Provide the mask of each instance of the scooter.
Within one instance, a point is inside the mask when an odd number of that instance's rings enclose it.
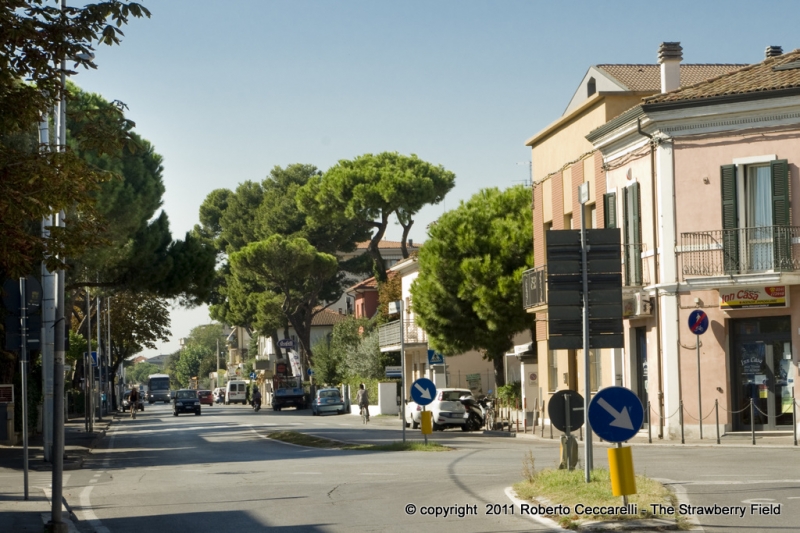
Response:
[[[259,411],[261,407],[261,400],[260,398],[258,399],[254,399],[251,401],[251,405],[256,413]]]
[[[467,421],[462,427],[462,431],[478,431],[485,424],[485,411],[481,403],[471,396],[464,395],[459,399],[464,406],[467,412]]]

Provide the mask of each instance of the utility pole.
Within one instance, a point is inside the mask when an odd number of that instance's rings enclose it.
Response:
[[[219,361],[220,353],[219,340],[217,337],[216,344],[216,359],[217,363],[216,378],[216,385],[218,389],[220,386],[220,359]]]
[[[42,261],[41,267],[42,303],[41,311],[42,319],[40,338],[40,348],[42,356],[42,388],[44,392],[43,407],[43,450],[44,460],[52,463],[53,457],[53,406],[54,384],[53,380],[54,362],[54,334],[53,325],[55,317],[55,275],[47,270],[45,261]],[[49,113],[43,111],[39,125],[39,144],[41,153],[48,153],[50,141],[49,136]],[[50,236],[50,228],[53,224],[54,217],[51,213],[41,220],[41,237],[48,240]]]

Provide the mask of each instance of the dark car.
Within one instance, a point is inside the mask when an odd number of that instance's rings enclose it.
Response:
[[[121,404],[122,411],[127,412],[130,410],[130,396],[131,390],[124,392],[122,399]],[[144,411],[144,405],[142,395],[143,394],[139,393],[139,397],[137,401],[137,410]]]
[[[333,412],[337,414],[345,414],[345,405],[339,390],[334,388],[325,388],[317,390],[311,405],[312,415],[319,415],[326,412]]]
[[[210,390],[198,390],[197,392],[199,400],[201,405],[203,404],[213,406],[214,398]]]
[[[173,415],[177,416],[181,413],[193,412],[196,416],[201,414],[201,405],[196,390],[186,389],[175,391],[173,401]]]

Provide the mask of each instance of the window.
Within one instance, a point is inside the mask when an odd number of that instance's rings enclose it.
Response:
[[[558,369],[556,352],[553,350],[548,350],[548,386],[550,391],[554,391],[557,390],[558,384]]]
[[[587,83],[587,97],[590,97],[596,93],[596,81],[594,77],[590,77]]]
[[[723,261],[725,272],[730,274],[777,270],[792,270],[789,183],[790,176],[787,160],[777,160],[772,156],[766,156],[759,161],[750,161],[746,164],[725,165],[721,167],[722,224]]]
[[[564,229],[568,230],[573,229],[573,218],[572,214],[569,214],[564,216]]]
[[[601,383],[601,356],[598,349],[590,349],[589,354],[590,390],[594,392],[598,390]]]

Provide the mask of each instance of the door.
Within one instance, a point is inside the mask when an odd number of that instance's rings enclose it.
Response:
[[[773,269],[773,207],[771,169],[769,165],[761,165],[757,166],[748,166],[745,186],[747,202],[746,213],[747,234],[745,239],[748,244],[748,257],[746,263],[749,271],[767,271]]]
[[[645,419],[645,423],[649,423],[651,414],[648,410],[648,372],[646,327],[638,327],[632,329],[632,343],[634,347],[633,356],[634,356],[633,367],[635,373],[634,382],[636,387],[635,391],[641,402],[646,414]]]
[[[793,378],[791,360],[791,317],[785,317],[767,317],[732,320],[731,363],[732,373],[733,411],[741,411],[734,414],[734,430],[749,430],[751,426],[751,410],[754,430],[778,430],[791,428],[792,420],[792,404],[791,389]]]

